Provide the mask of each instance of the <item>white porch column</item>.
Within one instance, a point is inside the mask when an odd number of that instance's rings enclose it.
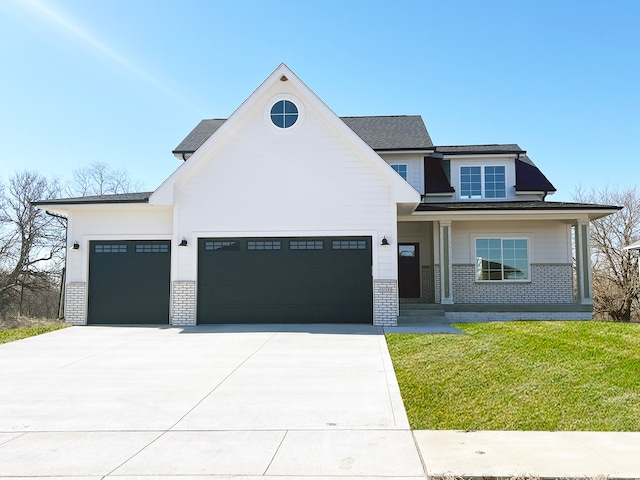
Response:
[[[440,260],[440,304],[453,304],[452,277],[451,248],[451,221],[439,221],[440,236],[439,240]]]
[[[575,226],[575,238],[576,276],[577,298],[578,303],[588,305],[593,303],[592,279],[591,270],[591,263],[589,237],[589,220],[579,220]]]

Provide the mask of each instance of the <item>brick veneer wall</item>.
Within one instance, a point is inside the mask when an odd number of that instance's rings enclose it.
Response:
[[[86,325],[87,321],[86,314],[87,303],[86,305],[86,282],[74,282],[66,284],[65,295],[65,322],[74,325]]]
[[[525,304],[546,303],[551,304],[574,303],[573,272],[571,264],[531,264],[531,282],[504,283],[475,282],[475,265],[453,264],[453,292],[455,304],[469,304],[502,303],[508,304],[521,303]]]
[[[532,320],[592,320],[592,312],[447,312],[445,314],[446,321],[453,323],[462,323],[485,322]]]
[[[398,301],[398,294],[397,281],[393,280],[374,280],[374,325],[381,326],[393,326],[397,325],[398,310],[399,306]]]
[[[172,283],[172,305],[171,324],[175,326],[196,326],[196,283],[193,281],[176,281]]]

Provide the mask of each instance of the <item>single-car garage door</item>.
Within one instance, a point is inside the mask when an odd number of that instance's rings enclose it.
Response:
[[[199,239],[198,252],[198,323],[372,323],[372,261],[370,237],[356,237],[330,238],[225,238]]]
[[[167,324],[169,317],[170,279],[170,241],[91,241],[90,245],[89,268],[88,324]]]

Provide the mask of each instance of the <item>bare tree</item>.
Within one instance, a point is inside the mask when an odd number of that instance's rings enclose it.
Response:
[[[115,170],[109,167],[109,165],[103,162],[95,162],[87,166],[74,170],[71,181],[65,190],[67,195],[72,196],[87,196],[113,194],[128,193],[139,191],[141,187],[141,182],[131,179],[128,173],[125,169]]]
[[[7,307],[22,298],[24,290],[36,291],[51,286],[51,277],[59,270],[64,246],[64,234],[59,220],[35,208],[31,203],[37,200],[59,196],[60,188],[56,180],[50,181],[34,172],[25,171],[14,175],[0,193],[0,311],[6,310]]]
[[[574,195],[575,200],[581,202],[623,206],[624,208],[616,213],[592,222],[590,232],[593,265],[594,313],[597,318],[608,318],[615,321],[629,322],[637,311],[640,291],[640,283],[638,275],[638,255],[634,252],[623,249],[640,238],[640,193],[635,187],[631,188],[615,190],[607,187],[602,190],[585,191],[579,188]]]

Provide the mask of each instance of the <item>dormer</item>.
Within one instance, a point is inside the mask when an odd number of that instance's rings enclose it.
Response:
[[[439,146],[434,148],[434,153],[424,159],[425,185],[424,201],[433,202],[441,201],[472,202],[492,202],[522,200],[543,200],[547,194],[555,193],[555,188],[527,156],[525,151],[515,144],[495,145]]]

